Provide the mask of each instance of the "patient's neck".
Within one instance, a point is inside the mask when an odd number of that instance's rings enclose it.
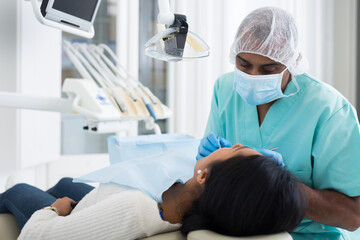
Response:
[[[184,184],[180,183],[176,183],[163,193],[162,198],[164,202],[160,205],[163,209],[163,214],[164,220],[174,224],[177,223],[182,223],[182,219],[184,214],[191,209],[193,202],[200,196],[202,191],[201,186],[189,181]]]

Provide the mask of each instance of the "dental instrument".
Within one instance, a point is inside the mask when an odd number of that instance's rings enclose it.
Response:
[[[100,47],[93,44],[75,43],[64,41],[64,48],[70,59],[83,77],[92,81],[98,85],[105,92],[111,103],[118,107],[121,113],[121,118],[126,119],[141,120],[145,120],[145,127],[148,129],[153,129],[157,132],[161,132],[159,127],[154,123],[157,118],[161,119],[168,118],[171,114],[170,110],[165,106],[152,94],[150,90],[129,74],[124,67],[120,65],[117,57],[108,46],[104,45]],[[101,128],[102,130],[111,128],[112,125],[90,121],[84,125],[84,129],[97,132]],[[90,116],[91,114],[83,109],[78,109],[78,112]],[[152,116],[152,122],[147,118]],[[70,91],[69,86],[65,90]],[[105,56],[105,51],[109,56]]]
[[[79,73],[85,78],[89,80],[93,80],[107,92],[112,95],[109,96],[112,101],[116,103],[116,104],[122,112],[126,112],[126,106],[121,99],[116,96],[111,88],[108,87],[109,82],[105,79],[102,78],[102,77],[90,64],[69,42],[65,41],[64,44],[65,47],[64,50],[73,57],[69,59],[72,59],[76,57],[78,61],[75,61],[74,64],[77,68],[78,65],[80,68]],[[80,67],[79,63],[81,63]]]
[[[96,50],[96,46],[88,46],[89,50],[91,53],[96,59],[102,68],[102,70],[104,70],[115,84],[123,86],[126,86],[132,99],[135,101],[137,100],[136,92],[131,84],[129,86],[129,83],[123,79],[117,77],[108,66],[106,63],[104,63],[99,55],[94,49],[95,48]]]
[[[122,87],[126,89],[119,94],[119,88],[113,83],[109,74],[103,71],[104,70],[93,56],[89,50],[88,52],[87,46],[83,44],[64,42],[64,46],[65,50],[74,64],[81,74],[88,79],[92,80],[105,90],[107,97],[114,103],[120,103],[122,99],[128,99],[127,101],[123,101],[125,112],[123,112],[119,118],[125,120],[145,120],[145,127],[148,129],[154,129],[156,133],[161,133],[160,128],[154,122],[148,120],[146,115],[138,111],[133,111],[142,106],[137,100],[138,107],[130,106],[133,102],[125,91],[129,87],[123,83]],[[108,132],[112,130],[121,128],[121,124],[119,124],[115,121],[95,121],[89,120],[84,125],[84,130],[95,132]],[[67,79],[64,85],[64,91],[71,92],[74,84],[84,85],[78,81],[71,81]],[[96,118],[88,111],[78,106],[73,108],[78,112],[90,117],[92,119]],[[75,94],[84,94],[84,92],[78,87]],[[122,98],[112,99],[111,95],[113,95]],[[87,102],[91,102],[91,98],[88,98]],[[102,95],[100,99],[105,98]],[[92,107],[88,105],[86,108]],[[88,86],[89,82],[84,87]],[[96,88],[95,84],[93,88]]]
[[[99,71],[101,71],[108,76],[108,78],[117,86],[113,89],[119,96],[123,96],[125,100],[125,103],[128,105],[129,115],[134,116],[146,116],[148,111],[144,104],[140,101],[137,100],[140,99],[140,98],[137,92],[127,83],[123,81],[118,81],[117,77],[116,77],[106,65],[107,64],[103,63],[99,56],[95,55],[88,49],[88,50],[92,56],[98,64],[98,67],[100,67]],[[127,97],[123,95],[128,95]],[[89,48],[90,46],[87,47]],[[124,88],[125,85],[125,90]]]
[[[122,112],[126,112],[127,110],[126,106],[123,102],[122,100],[114,90],[115,85],[113,84],[111,80],[107,78],[107,77],[101,69],[99,69],[99,65],[98,67],[96,60],[95,62],[87,51],[85,46],[82,44],[75,44],[75,47],[83,53],[86,58],[89,62],[90,63],[86,63],[86,65],[90,72],[95,76],[96,76],[96,80],[101,82],[103,87],[105,86],[111,93],[119,107],[119,108]],[[81,57],[82,61],[85,62],[85,58]],[[133,98],[133,101],[136,101],[136,98]]]
[[[120,62],[117,56],[116,55],[107,45],[103,44],[99,44],[95,50],[101,57],[105,62],[111,69],[113,71],[117,74],[116,75],[125,80],[131,81],[135,84],[143,91],[148,95],[154,105],[160,102],[154,94],[138,80],[133,77]],[[115,64],[105,55],[103,51],[106,51],[113,60]],[[122,76],[122,74],[120,71],[121,70],[125,75],[126,76]]]
[[[121,81],[117,82],[113,80],[111,75],[109,75],[109,70],[107,69],[97,61],[99,60],[94,58],[93,54],[90,53],[88,49],[90,47],[85,44],[79,44],[75,43],[74,45],[82,52],[89,61],[94,68],[99,72],[109,85],[114,86],[114,84],[118,85],[127,90],[129,95],[133,101],[137,101],[137,97],[134,92],[129,89],[130,86],[125,82]]]
[[[88,48],[89,51],[96,59],[103,71],[109,74],[111,79],[114,83],[118,83],[119,81],[123,81],[135,92],[140,96],[149,113],[153,118],[156,122],[157,118],[154,110],[152,107],[148,98],[140,88],[134,83],[135,82],[130,80],[125,77],[120,77],[122,76],[116,74],[116,72],[113,72],[115,67],[112,69],[110,69],[109,62],[112,64],[110,60],[107,63],[102,60],[107,58],[105,56],[101,59],[101,55],[98,50],[96,52],[97,47],[93,45],[89,45]]]
[[[133,86],[139,93],[143,98],[144,102],[151,103],[146,99],[150,98],[153,108],[158,117],[160,111],[160,118],[162,118],[171,115],[169,109],[164,105],[161,102],[150,90],[149,88],[145,86],[137,79],[132,76],[120,62],[116,55],[107,45],[103,44],[99,44],[95,50],[101,57],[104,61],[107,66],[114,72],[116,76],[133,85]],[[105,52],[111,57],[112,61],[105,55]]]
[[[220,140],[220,137],[218,137],[217,140],[219,144],[219,149],[222,148]]]
[[[138,106],[135,107],[136,112],[133,116],[147,116],[147,110],[149,113],[149,115],[153,117],[156,122],[156,118],[157,119],[155,114],[152,108],[149,104],[147,100],[142,97],[144,104],[137,102],[138,96],[139,94],[135,88],[125,81],[116,81],[116,76],[113,75],[104,63],[102,64],[99,63],[99,57],[95,57],[93,53],[90,50],[90,46],[84,44],[80,44],[74,43],[74,47],[78,49],[84,56],[89,63],[93,68],[89,70],[93,71],[96,70],[104,79],[106,83],[108,88],[117,99],[125,92],[117,93],[115,84],[120,85],[124,90],[132,99],[134,104]],[[142,107],[146,106],[146,108]]]

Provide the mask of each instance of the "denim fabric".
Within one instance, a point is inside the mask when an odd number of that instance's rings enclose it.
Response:
[[[57,198],[69,197],[70,198],[77,202],[78,202],[88,193],[92,190],[94,189],[94,187],[87,184],[81,183],[74,183],[72,178],[63,178],[53,187],[46,191],[48,193]]]
[[[89,185],[81,183],[73,183],[71,178],[63,178],[53,187],[46,192],[27,184],[18,184],[9,189],[0,195],[0,213],[12,213],[15,217],[17,222],[20,229],[21,230],[25,224],[34,212],[42,208],[50,205],[55,202],[57,198],[68,197],[78,202],[89,192],[94,188]]]

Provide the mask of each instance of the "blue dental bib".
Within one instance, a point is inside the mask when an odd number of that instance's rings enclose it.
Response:
[[[91,182],[108,183],[114,183],[119,184],[142,191],[157,201],[162,202],[161,194],[176,182],[184,183],[192,177],[194,173],[194,167],[196,163],[196,160],[185,156],[179,152],[167,151],[162,153],[134,159],[126,160],[120,162],[96,171],[74,179],[74,182],[83,182],[87,183]]]

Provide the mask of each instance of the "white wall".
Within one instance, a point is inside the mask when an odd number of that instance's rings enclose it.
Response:
[[[16,56],[17,26],[17,13],[16,15],[17,7],[17,1],[2,1],[2,6],[0,9],[0,30],[1,34],[0,41],[0,71],[1,75],[0,80],[0,91],[16,91],[16,79],[17,75],[16,62]],[[1,131],[0,140],[0,155],[1,153],[0,162],[1,160],[0,174],[16,168],[16,150],[14,146],[16,145],[16,133],[14,129],[16,125],[17,114],[16,110],[8,109],[0,109],[0,133]]]
[[[17,40],[18,44],[17,51],[17,70],[18,74],[17,79],[17,92],[39,96],[60,97],[61,91],[61,52],[62,40],[60,31],[42,25],[35,19],[30,2],[22,1],[18,2],[18,35]],[[60,151],[60,114],[38,111],[20,110],[18,118],[19,124],[17,127],[19,131],[18,142],[20,168],[25,168],[48,162],[59,157]]]
[[[42,96],[50,96],[55,97],[60,96],[61,52],[61,35],[59,31],[47,28],[38,23],[33,14],[30,2],[18,0],[3,1],[0,10],[0,29],[1,33],[0,44],[0,71],[1,75],[0,90]],[[6,109],[0,108],[0,154],[0,179],[4,179],[12,172],[31,167],[50,161],[59,157],[60,149],[60,121],[59,114],[34,111]],[[33,171],[26,176],[34,181],[38,175],[36,171]]]
[[[333,86],[341,92],[344,96],[348,98],[351,103],[355,106],[356,100],[356,62],[357,44],[356,40],[357,28],[356,22],[357,12],[357,0],[346,0],[338,1],[334,0],[334,47],[334,59],[332,67],[334,79]]]

